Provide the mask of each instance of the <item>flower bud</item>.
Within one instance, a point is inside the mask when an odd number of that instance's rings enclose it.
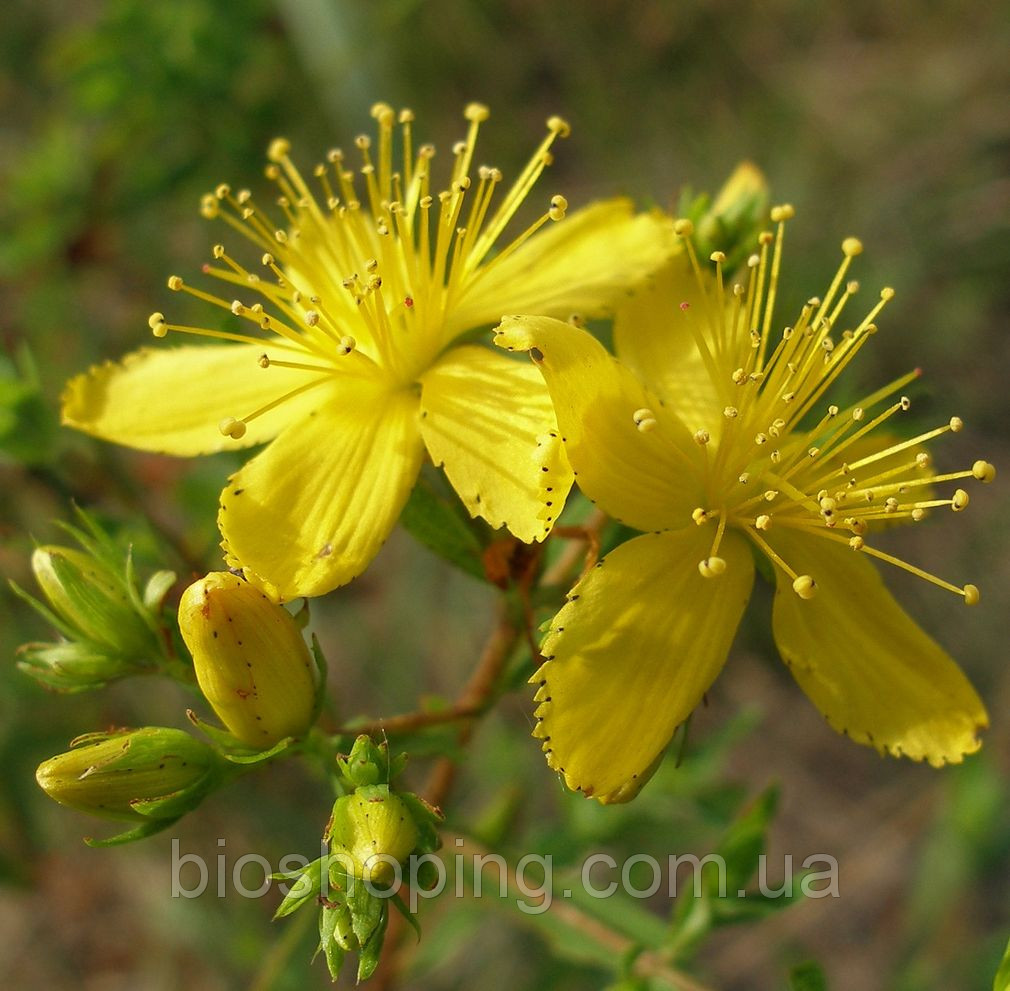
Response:
[[[294,618],[282,607],[272,602],[259,589],[229,572],[212,572],[186,589],[181,599],[178,616],[181,633],[193,657],[195,672],[202,692],[228,730],[241,742],[256,749],[266,749],[289,736],[302,736],[311,726],[315,712],[316,684],[314,664]]]
[[[158,654],[158,648],[149,624],[130,599],[125,575],[120,575],[99,558],[85,551],[64,547],[48,545],[36,548],[32,557],[32,567],[38,584],[68,636],[98,645],[121,657],[130,659],[145,658],[150,659]]]
[[[401,797],[390,791],[388,785],[366,785],[336,800],[327,833],[332,854],[346,871],[355,877],[382,883],[389,883],[394,877],[393,863],[403,863],[418,844],[420,834],[410,810]]]
[[[47,687],[63,692],[75,692],[97,687],[122,677],[136,673],[137,665],[118,656],[110,654],[100,646],[85,642],[62,641],[54,643],[27,643],[18,648],[18,667]]]
[[[72,741],[70,750],[41,763],[36,772],[37,783],[50,797],[61,804],[99,817],[134,822],[175,818],[192,809],[219,781],[219,759],[212,749],[181,730],[167,728],[148,727],[136,730],[89,734]]]

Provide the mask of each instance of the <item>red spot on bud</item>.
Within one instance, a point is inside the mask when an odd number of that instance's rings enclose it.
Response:
[[[679,304],[681,311],[687,311],[690,307],[690,302],[684,301]]]
[[[406,296],[404,299],[404,305],[408,308],[412,308],[414,304],[414,299],[410,296]]]

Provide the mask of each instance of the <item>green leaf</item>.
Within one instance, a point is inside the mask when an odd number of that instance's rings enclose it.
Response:
[[[465,512],[457,497],[439,493],[430,478],[422,474],[401,514],[400,522],[415,539],[441,557],[478,579],[485,580],[482,553],[483,548],[472,524],[460,514]]]
[[[1009,940],[993,983],[993,991],[1010,991],[1010,942]]]
[[[820,965],[813,961],[808,961],[792,967],[789,974],[789,991],[827,991],[827,980]]]

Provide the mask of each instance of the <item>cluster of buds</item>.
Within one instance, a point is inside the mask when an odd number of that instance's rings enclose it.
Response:
[[[764,175],[754,164],[744,161],[737,167],[713,200],[708,194],[693,195],[688,189],[683,192],[678,207],[678,215],[693,222],[695,247],[700,257],[710,257],[715,250],[722,255],[728,271],[742,264],[750,252],[767,220],[770,195]]]
[[[41,614],[64,638],[56,642],[30,643],[20,647],[19,667],[41,683],[58,691],[73,692],[95,688],[128,675],[166,669],[171,666],[160,622],[161,602],[176,578],[171,571],[157,571],[148,581],[142,594],[137,587],[130,550],[122,551],[83,511],[78,513],[87,530],[67,525],[63,527],[77,539],[82,549],[51,545],[37,547],[32,558],[33,573],[46,601],[42,603],[15,586],[13,590]]]
[[[369,978],[378,962],[388,919],[390,902],[406,914],[406,908],[396,892],[403,878],[402,867],[413,859],[412,868],[422,858],[421,870],[411,869],[410,878],[425,884],[424,868],[432,866],[423,856],[437,850],[439,813],[413,793],[395,790],[391,784],[407,762],[404,754],[391,759],[386,742],[377,746],[368,736],[358,736],[348,757],[338,758],[339,784],[344,793],[337,798],[323,837],[330,852],[297,872],[282,876],[296,881],[278,910],[278,917],[287,915],[308,902],[320,904],[320,945],[335,980],[349,951],[358,954],[358,981]]]
[[[197,806],[204,797],[222,783],[230,769],[212,748],[179,729],[146,726],[140,729],[82,735],[71,742],[71,749],[42,763],[36,771],[37,782],[50,797],[61,804],[95,816],[134,824],[135,829],[102,843],[107,844],[141,838],[166,827]]]

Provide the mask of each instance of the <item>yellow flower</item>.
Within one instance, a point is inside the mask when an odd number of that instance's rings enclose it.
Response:
[[[935,509],[962,510],[969,498],[961,487],[947,498],[930,498],[929,487],[966,478],[991,482],[996,470],[981,460],[965,471],[935,474],[922,444],[962,426],[959,419],[897,444],[880,429],[910,406],[900,391],[919,374],[912,372],[845,409],[826,404],[825,393],[877,329],[874,321],[894,292],[886,288],[865,318],[844,330],[843,311],[859,285],[847,280],[851,259],[862,251],[855,238],[843,242],[843,261],[824,297],[809,300],[785,330],[774,318],[784,227],[793,210],[781,206],[771,211],[777,234],[765,233],[740,285],[724,277],[722,253],[713,253],[714,275],[702,271],[693,250],[690,223],[678,222],[687,257],[618,314],[614,333],[619,362],[587,333],[551,318],[509,317],[498,328],[497,344],[529,352],[548,383],[566,449],[581,488],[611,515],[644,532],[611,552],[575,586],[542,645],[546,661],[535,676],[538,728],[550,766],[562,772],[568,785],[604,802],[627,800],[641,787],[678,725],[689,716],[722,667],[754,581],[754,550],[771,562],[777,580],[772,623],[780,653],[799,684],[835,729],[885,752],[943,765],[979,748],[977,732],[988,724],[984,706],[954,661],[894,602],[867,556],[896,565],[976,603],[977,587],[951,585],[871,545],[872,533],[888,520],[917,521]]]
[[[187,456],[273,441],[231,478],[222,495],[219,522],[228,561],[255,575],[280,598],[322,594],[356,577],[374,556],[399,517],[426,453],[441,466],[470,512],[528,541],[544,538],[572,479],[553,435],[555,424],[548,396],[536,371],[461,337],[513,310],[559,315],[601,313],[665,259],[675,244],[670,225],[656,214],[635,215],[626,199],[594,203],[564,222],[566,200],[555,195],[537,220],[510,239],[504,236],[552,156],[551,147],[569,128],[559,117],[547,121],[548,134],[503,197],[499,169],[472,166],[478,129],[489,113],[481,104],[466,107],[467,135],[456,147],[446,187],[434,185],[431,145],[413,146],[412,114],[380,103],[371,110],[378,127],[377,148],[364,134],[354,140],[363,162],[356,176],[338,149],[314,169],[315,193],[289,158],[289,143],[279,138],[269,147],[267,175],[278,187],[279,222],[254,203],[250,192],[222,186],[203,200],[203,214],[221,218],[260,252],[261,275],[247,269],[219,244],[204,272],[231,287],[235,295],[215,296],[172,276],[168,288],[189,293],[253,325],[250,333],[176,325],[157,312],[149,321],[156,338],[172,333],[214,339],[214,345],[140,351],[71,380],[63,398],[63,422],[96,436],[142,449]],[[393,153],[398,122],[402,157]]]

